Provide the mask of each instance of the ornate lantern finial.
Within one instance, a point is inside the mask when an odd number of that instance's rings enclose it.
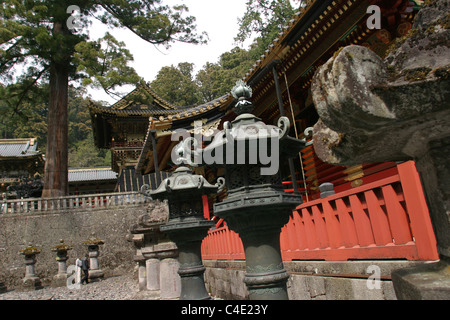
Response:
[[[231,93],[234,98],[238,100],[234,108],[234,112],[239,115],[245,113],[249,113],[253,110],[253,106],[251,102],[246,99],[251,99],[252,95],[252,91],[251,87],[246,84],[243,80],[239,80],[235,83],[237,84],[232,88]]]

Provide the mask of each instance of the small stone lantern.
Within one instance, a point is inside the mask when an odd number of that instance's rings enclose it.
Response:
[[[288,221],[293,209],[302,203],[302,195],[285,193],[282,184],[280,166],[290,158],[295,157],[304,146],[306,142],[288,136],[290,125],[288,117],[281,117],[278,121],[278,126],[268,125],[252,114],[248,113],[252,106],[246,99],[251,97],[251,89],[240,80],[231,92],[237,101],[235,113],[240,115],[233,121],[224,123],[223,130],[217,134],[212,142],[202,150],[203,159],[215,158],[214,166],[225,168],[225,178],[228,197],[220,203],[214,204],[214,215],[225,220],[229,228],[239,234],[244,246],[246,261],[246,274],[244,280],[249,291],[249,299],[288,299],[286,282],[289,277],[283,266],[280,248],[280,235],[281,229]]]
[[[89,280],[94,281],[96,281],[104,277],[104,273],[99,267],[98,257],[100,254],[100,245],[104,245],[104,241],[99,239],[93,234],[92,233],[88,240],[84,241],[83,244],[86,245],[89,253],[90,265],[89,276]]]
[[[56,252],[56,260],[58,263],[58,273],[53,278],[52,286],[55,287],[66,286],[67,284],[68,273],[67,272],[67,266],[66,262],[68,259],[68,251],[72,249],[72,245],[65,244],[63,239],[61,239],[59,244],[53,247],[51,251]]]
[[[198,300],[211,299],[206,290],[203,276],[205,269],[202,263],[201,254],[201,243],[209,228],[213,226],[214,222],[203,218],[203,209],[202,196],[207,194],[216,193],[218,189],[218,185],[212,185],[200,175],[193,174],[191,170],[185,166],[180,166],[169,178],[165,179],[157,189],[147,193],[154,199],[168,199],[169,213],[169,221],[160,227],[160,230],[168,235],[171,240],[177,245],[178,249],[180,266],[178,272],[181,278],[181,285],[180,300]]]
[[[30,242],[27,247],[19,251],[19,255],[20,254],[24,255],[26,268],[25,274],[22,285],[24,290],[37,290],[43,288],[41,281],[35,274],[35,269],[36,257],[40,252],[40,250],[36,248]]]

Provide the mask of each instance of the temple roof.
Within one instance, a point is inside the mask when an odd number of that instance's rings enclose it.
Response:
[[[189,123],[198,118],[205,118],[214,117],[215,113],[226,108],[233,100],[230,93],[209,102],[198,105],[190,106],[175,106],[162,98],[157,94],[147,84],[141,84],[135,89],[119,101],[108,107],[101,106],[91,103],[89,107],[93,126],[94,138],[97,147],[102,148],[110,148],[110,141],[113,137],[111,134],[111,125],[106,123],[106,119],[115,119],[133,117],[134,122],[136,118],[147,123],[157,123],[172,126],[174,122],[185,123]]]
[[[224,115],[226,110],[233,100],[232,95],[228,94],[203,104],[188,106],[175,106],[162,98],[146,84],[141,84],[119,101],[108,107],[101,106],[91,103],[89,107],[91,118],[95,145],[99,148],[111,148],[113,152],[112,159],[112,168],[115,172],[119,172],[121,166],[134,165],[136,152],[142,151],[140,143],[144,144],[145,152],[152,148],[149,141],[149,131],[157,129],[160,135],[166,135],[165,139],[160,140],[158,148],[164,149],[162,154],[166,154],[166,147],[171,146],[170,136],[171,130],[178,128],[192,129],[194,121],[201,121],[203,125],[217,125],[217,119],[221,119]]]
[[[18,157],[22,158],[27,157],[32,157],[42,155],[40,151],[37,150],[37,138],[19,138],[17,139],[0,139],[0,159],[5,158],[14,158]]]
[[[134,90],[129,93],[120,100],[109,107],[100,106],[92,103],[89,107],[92,114],[98,113],[103,114],[109,114],[119,116],[127,116],[132,115],[148,117],[152,115],[167,114],[174,114],[180,109],[186,109],[189,107],[176,107],[162,98],[147,85],[145,83],[137,86]]]
[[[68,182],[81,182],[96,181],[113,180],[117,180],[118,174],[109,167],[95,167],[91,168],[72,168],[68,170]]]
[[[153,90],[147,85],[141,84],[119,101],[108,107],[100,106],[93,103],[89,106],[92,115],[97,114],[107,114],[115,116],[133,116],[152,117],[160,121],[187,118],[202,113],[206,112],[223,104],[228,100],[229,94],[209,102],[198,105],[188,106],[176,106],[168,102],[162,98]]]

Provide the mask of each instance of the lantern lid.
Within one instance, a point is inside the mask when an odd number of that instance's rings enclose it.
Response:
[[[30,242],[27,247],[19,251],[19,253],[24,255],[39,254],[40,252],[40,250],[32,245],[32,243]]]
[[[216,193],[219,186],[210,184],[202,175],[193,174],[192,170],[185,166],[179,166],[170,177],[163,180],[163,181],[157,189],[150,192],[151,197],[154,199],[163,199],[167,198],[169,194],[173,193],[180,194],[178,193],[195,194],[205,194]]]
[[[83,244],[86,245],[103,245],[104,243],[104,241],[99,239],[99,238],[94,235],[96,234],[91,234],[88,240],[84,241]]]
[[[63,239],[61,239],[59,244],[53,247],[52,246],[52,251],[64,251],[71,250],[72,248],[72,246],[67,244],[65,244]]]

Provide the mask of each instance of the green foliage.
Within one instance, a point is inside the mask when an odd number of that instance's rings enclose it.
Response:
[[[172,41],[176,41],[195,44],[202,43],[206,43],[207,35],[205,32],[198,35],[196,33],[195,17],[190,16],[184,17],[183,14],[189,10],[185,5],[179,5],[171,7],[162,4],[162,0],[105,0],[99,2],[105,11],[97,17],[102,21],[111,26],[128,28],[144,40],[154,44],[161,44],[169,46]]]
[[[239,31],[235,39],[238,43],[242,43],[246,40],[251,38],[253,35],[257,35],[251,47],[252,56],[255,60],[259,58],[273,41],[292,18],[296,11],[290,2],[301,4],[305,1],[297,0],[293,1],[285,0],[255,0],[257,1],[248,0],[246,4],[247,8],[243,17],[238,19],[239,27]]]
[[[76,141],[73,147],[69,149],[69,167],[83,167],[106,166],[111,166],[111,154],[110,150],[105,150],[96,148],[94,142],[92,134],[91,134],[85,139],[80,141]]]
[[[195,77],[195,85],[191,82],[192,76],[190,72],[187,81],[180,73],[179,67],[165,67],[161,69],[156,79],[151,84],[152,88],[163,97],[176,105],[186,105],[186,101],[202,103],[215,99],[229,92],[237,80],[241,79],[282,30],[282,29],[294,15],[295,11],[289,0],[259,0],[257,1],[247,1],[247,9],[243,17],[239,19],[239,32],[235,39],[237,43],[242,43],[253,35],[257,35],[248,50],[238,47],[222,54],[217,62],[207,62]],[[293,0],[301,5],[301,0]]]
[[[254,61],[247,50],[236,47],[228,52],[223,53],[220,57],[218,63],[206,63],[204,67],[200,70],[196,76],[196,80],[200,94],[204,102],[210,101],[223,95],[229,92],[234,85],[236,81],[240,79],[250,68]]]
[[[46,98],[48,95],[48,86],[37,87],[35,94],[30,94],[26,102],[21,103],[19,108],[15,110],[14,105],[9,105],[5,99],[0,100],[0,138],[24,138],[37,137],[38,149],[45,154],[47,138],[47,123],[48,103]],[[71,87],[69,91],[68,139],[69,161],[69,166],[74,167],[104,165],[111,165],[111,154],[109,150],[101,150],[95,147],[93,140],[92,127],[88,106],[90,101],[83,97],[84,90]],[[14,85],[6,87],[0,86],[0,95],[6,91],[14,89]]]
[[[178,64],[178,66],[163,67],[159,72],[155,80],[150,84],[153,90],[166,100],[177,106],[185,106],[196,105],[210,101],[223,95],[229,92],[237,80],[241,78],[248,70],[254,62],[250,55],[249,51],[237,47],[229,51],[222,54],[216,63],[207,62],[203,68],[198,72],[194,80],[193,73],[193,64],[185,62]]]
[[[97,40],[88,42],[84,41],[78,43],[75,47],[74,61],[76,61],[78,66],[77,69],[79,76],[83,78],[82,83],[85,86],[91,85],[93,87],[99,89],[104,89],[108,94],[113,94],[112,90],[118,86],[125,84],[135,84],[142,81],[133,68],[127,65],[129,61],[133,60],[131,53],[125,48],[125,44],[116,40],[109,32],[104,37]]]
[[[0,106],[7,108],[12,117],[26,118],[28,108],[40,108],[38,103],[32,101],[27,105],[28,98],[35,95],[35,89],[45,84],[49,83],[48,106],[48,141],[54,140],[58,143],[47,145],[47,163],[45,175],[43,196],[59,195],[66,191],[66,181],[55,183],[54,176],[67,169],[67,127],[68,121],[65,110],[67,106],[68,88],[69,81],[76,81],[80,84],[103,88],[107,92],[111,94],[118,85],[135,84],[140,80],[135,70],[127,65],[132,59],[131,54],[125,49],[124,44],[118,41],[109,33],[97,41],[89,41],[89,19],[96,18],[111,27],[127,28],[149,43],[169,46],[174,40],[190,43],[205,43],[206,34],[197,34],[194,16],[184,16],[187,6],[164,6],[160,0],[2,0],[0,4],[0,82],[5,89],[0,98]],[[77,134],[82,134],[87,130],[82,126],[77,126]],[[10,129],[6,128],[5,133]]]
[[[0,132],[1,138],[22,138],[37,137],[39,146],[45,149],[47,128],[47,122],[48,104],[45,102],[48,95],[48,87],[44,86],[36,87],[28,92],[26,96],[20,98],[20,88],[16,85],[0,86]],[[17,100],[21,100],[20,104]]]
[[[201,101],[198,92],[199,89],[192,76],[193,68],[193,64],[185,62],[184,63],[180,63],[176,66],[167,66],[162,68],[159,72],[155,80],[151,83],[151,87],[156,93],[169,102],[177,106],[189,106],[197,104]]]
[[[195,17],[183,15],[188,11],[186,5],[170,7],[162,4],[162,0],[105,0],[101,1],[91,0],[4,0],[0,5],[0,77],[5,81],[20,84],[24,93],[41,80],[47,81],[50,63],[54,63],[68,71],[71,80],[81,80],[83,85],[90,85],[100,88],[111,94],[115,87],[125,84],[135,84],[141,81],[134,69],[127,64],[134,59],[123,43],[119,42],[109,33],[97,41],[88,41],[89,18],[96,18],[112,27],[127,28],[148,42],[168,46],[174,41],[193,43],[205,43],[207,37],[206,33],[196,34]],[[80,16],[72,16],[67,11],[68,6],[77,6],[80,11]],[[67,25],[68,19],[73,19],[82,26],[78,29],[69,29]],[[14,66],[21,66],[20,72],[14,72]]]

